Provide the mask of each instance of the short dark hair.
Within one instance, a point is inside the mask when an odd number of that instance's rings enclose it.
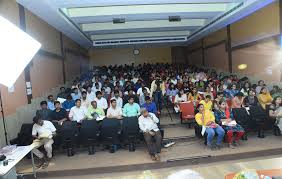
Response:
[[[101,91],[97,91],[96,94],[96,96],[101,95],[102,95],[102,92]]]
[[[35,123],[39,123],[38,122],[41,118],[41,116],[40,115],[36,115],[33,119],[34,124]]]
[[[41,101],[40,104],[40,106],[45,105],[47,105],[47,101]]]
[[[62,104],[58,101],[54,101],[54,105],[58,104]]]
[[[47,99],[48,98],[49,99],[54,96],[52,95],[48,95]]]
[[[145,101],[147,101],[151,99],[150,96],[145,96]]]
[[[210,95],[206,95],[205,99],[206,98],[207,99],[211,99],[211,96]]]
[[[81,99],[76,99],[75,102],[76,104],[79,100],[81,103]]]
[[[116,99],[112,99],[111,98],[110,103],[116,102]]]
[[[132,95],[130,95],[128,99],[128,102],[131,98],[132,99],[134,100],[134,96]]]
[[[87,94],[86,90],[85,92],[84,90],[82,93],[83,96],[83,94]]]

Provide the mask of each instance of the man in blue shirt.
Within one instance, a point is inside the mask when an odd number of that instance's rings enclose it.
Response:
[[[47,104],[48,108],[49,109],[53,111],[54,109],[55,111],[54,100],[53,95],[49,95],[48,98]]]
[[[71,95],[70,94],[67,96],[67,100],[63,102],[62,106],[66,111],[70,111],[71,108],[75,106],[75,101],[73,100]]]
[[[142,105],[142,107],[147,109],[148,112],[153,113],[156,115],[157,115],[157,108],[155,102],[152,102],[151,98],[149,97],[151,96],[146,96],[145,99],[146,102]]]

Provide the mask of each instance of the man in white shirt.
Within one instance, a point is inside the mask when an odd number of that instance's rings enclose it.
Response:
[[[140,97],[138,96],[143,96],[144,95],[143,91],[144,87],[150,95],[150,90],[147,86],[146,88],[145,85],[142,81],[141,86],[137,91],[137,96]]]
[[[88,108],[91,103],[91,101],[90,103],[87,99],[87,92],[83,91],[82,94],[81,102],[81,106],[86,107],[84,108]]]
[[[123,106],[123,100],[120,96],[120,95],[119,91],[115,90],[114,93],[114,97],[111,98],[111,100],[115,99],[117,104],[117,107],[122,108]]]
[[[34,146],[33,152],[41,161],[38,167],[45,166],[43,167],[47,167],[48,166],[48,162],[52,157],[52,145],[54,142],[53,137],[56,133],[56,129],[53,124],[49,121],[46,121],[42,120],[41,116],[36,116],[33,118],[34,124],[32,130],[32,135],[35,140],[34,140],[32,145]],[[47,153],[47,162],[44,158],[44,154],[37,149],[42,146],[43,144],[45,149]]]
[[[102,92],[101,91],[97,91],[96,94],[95,102],[96,100],[97,103],[97,107],[99,108],[103,108],[101,109],[106,110],[108,108],[108,104],[107,100],[103,97],[102,96]]]
[[[146,108],[141,108],[141,115],[138,119],[139,127],[140,129],[143,133],[145,141],[146,142],[149,153],[151,156],[152,160],[157,161],[161,160],[160,159],[160,156],[157,154],[161,152],[161,147],[162,137],[159,129],[157,124],[159,121],[159,119],[153,113],[149,113]]]
[[[111,106],[107,111],[107,118],[109,118],[122,119],[122,110],[121,108],[117,106],[117,102],[116,99],[112,99],[111,102]]]
[[[82,106],[81,105],[81,101],[82,100],[79,99],[75,100],[75,106],[71,108],[69,115],[70,120],[75,121],[78,123],[81,123],[83,119],[84,121],[86,118],[87,112],[87,108],[86,108]]]
[[[86,98],[90,105],[92,101],[95,101],[93,100],[97,97],[96,96],[95,92],[93,92],[90,86],[87,88],[87,97]]]

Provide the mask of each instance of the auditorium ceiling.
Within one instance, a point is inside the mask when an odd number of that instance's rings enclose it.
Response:
[[[121,46],[134,46],[144,44],[172,44],[181,45],[188,44],[203,37],[204,36],[240,19],[261,8],[275,0],[39,0],[16,0],[23,6],[69,37],[85,47],[89,47],[103,48]]]

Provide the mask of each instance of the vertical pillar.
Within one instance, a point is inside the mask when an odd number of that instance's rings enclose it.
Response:
[[[201,41],[201,45],[202,57],[202,65],[205,66],[205,55],[204,42],[204,37]]]
[[[24,70],[24,74],[26,86],[27,98],[28,104],[32,103],[31,102],[32,97],[31,84],[30,68],[30,64],[33,62],[30,62],[26,67]],[[20,22],[19,22],[21,30],[26,31],[26,25],[25,12],[25,8],[21,5],[20,4],[18,5],[19,9],[19,18]]]
[[[227,46],[228,60],[229,72],[232,73],[232,53],[231,40],[230,25],[228,25],[227,28]]]
[[[63,35],[61,31],[60,34],[60,46],[61,50],[62,62],[62,71],[63,75],[62,73],[63,77],[63,83],[65,84],[66,83],[66,79],[65,64],[65,52],[64,48]]]

